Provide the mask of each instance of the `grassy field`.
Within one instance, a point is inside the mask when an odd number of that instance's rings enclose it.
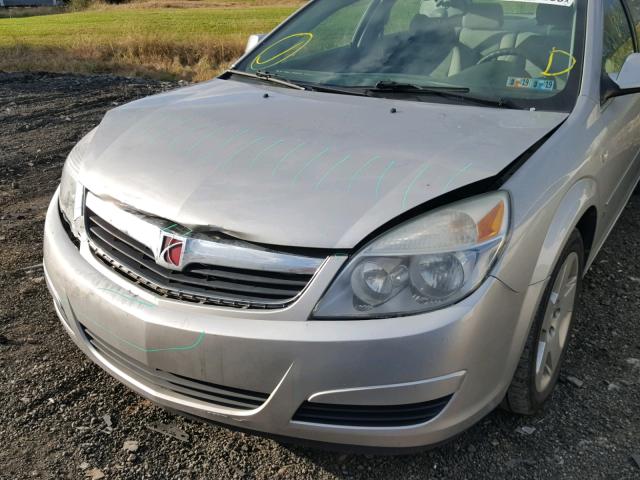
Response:
[[[248,35],[252,33],[267,33],[306,0],[131,0],[128,4],[108,5],[99,0],[71,0],[70,7],[56,14],[51,14],[52,9],[16,9],[0,12],[0,70],[13,71],[40,71],[86,73],[110,73],[128,76],[144,76],[162,79],[200,81],[212,78],[242,54]],[[392,23],[405,30],[417,9],[418,0],[406,1],[407,9],[394,9],[396,17]],[[533,10],[534,4],[514,4],[508,7],[508,13]]]
[[[111,73],[123,75],[139,75],[164,79],[181,79],[199,81],[211,78],[242,53],[248,34],[268,32],[303,2],[299,0],[241,0],[226,2],[211,0],[154,0],[117,6],[97,4],[83,11],[19,18],[0,18],[0,70],[15,71],[40,71],[94,73]]]

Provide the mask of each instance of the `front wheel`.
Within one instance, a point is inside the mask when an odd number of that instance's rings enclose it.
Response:
[[[516,371],[503,403],[503,407],[515,413],[529,415],[538,411],[551,394],[557,382],[562,362],[567,349],[575,308],[580,297],[584,264],[584,246],[580,233],[575,229],[566,245],[551,276],[543,297]]]

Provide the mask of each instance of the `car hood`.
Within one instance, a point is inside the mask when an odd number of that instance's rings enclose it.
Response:
[[[92,193],[117,200],[140,210],[188,226],[206,226],[244,240],[268,244],[324,248],[351,248],[377,228],[411,208],[470,183],[496,175],[566,118],[566,114],[502,109],[349,96],[293,90],[234,81],[217,80],[144,99],[109,111],[83,149],[79,179]]]

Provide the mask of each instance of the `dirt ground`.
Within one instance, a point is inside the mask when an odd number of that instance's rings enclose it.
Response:
[[[561,382],[544,413],[527,419],[495,411],[470,430],[443,447],[415,455],[395,457],[335,453],[294,446],[174,417],[129,391],[80,354],[57,321],[40,267],[43,224],[47,205],[57,185],[63,161],[75,142],[97,124],[106,110],[127,101],[176,86],[103,76],[86,77],[42,74],[0,74],[0,478],[124,478],[311,478],[330,479],[371,478],[381,479],[470,478],[581,478],[640,479],[640,238],[640,195],[633,198],[587,277],[583,301]],[[155,422],[175,426],[189,435],[187,443],[147,428]]]

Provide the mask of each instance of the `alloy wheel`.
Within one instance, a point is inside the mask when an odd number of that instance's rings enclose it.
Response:
[[[572,319],[576,298],[578,279],[580,268],[580,260],[577,252],[571,252],[566,258],[555,279],[546,309],[539,336],[536,354],[535,375],[536,390],[543,393],[551,383],[560,364],[567,341],[568,334]]]

